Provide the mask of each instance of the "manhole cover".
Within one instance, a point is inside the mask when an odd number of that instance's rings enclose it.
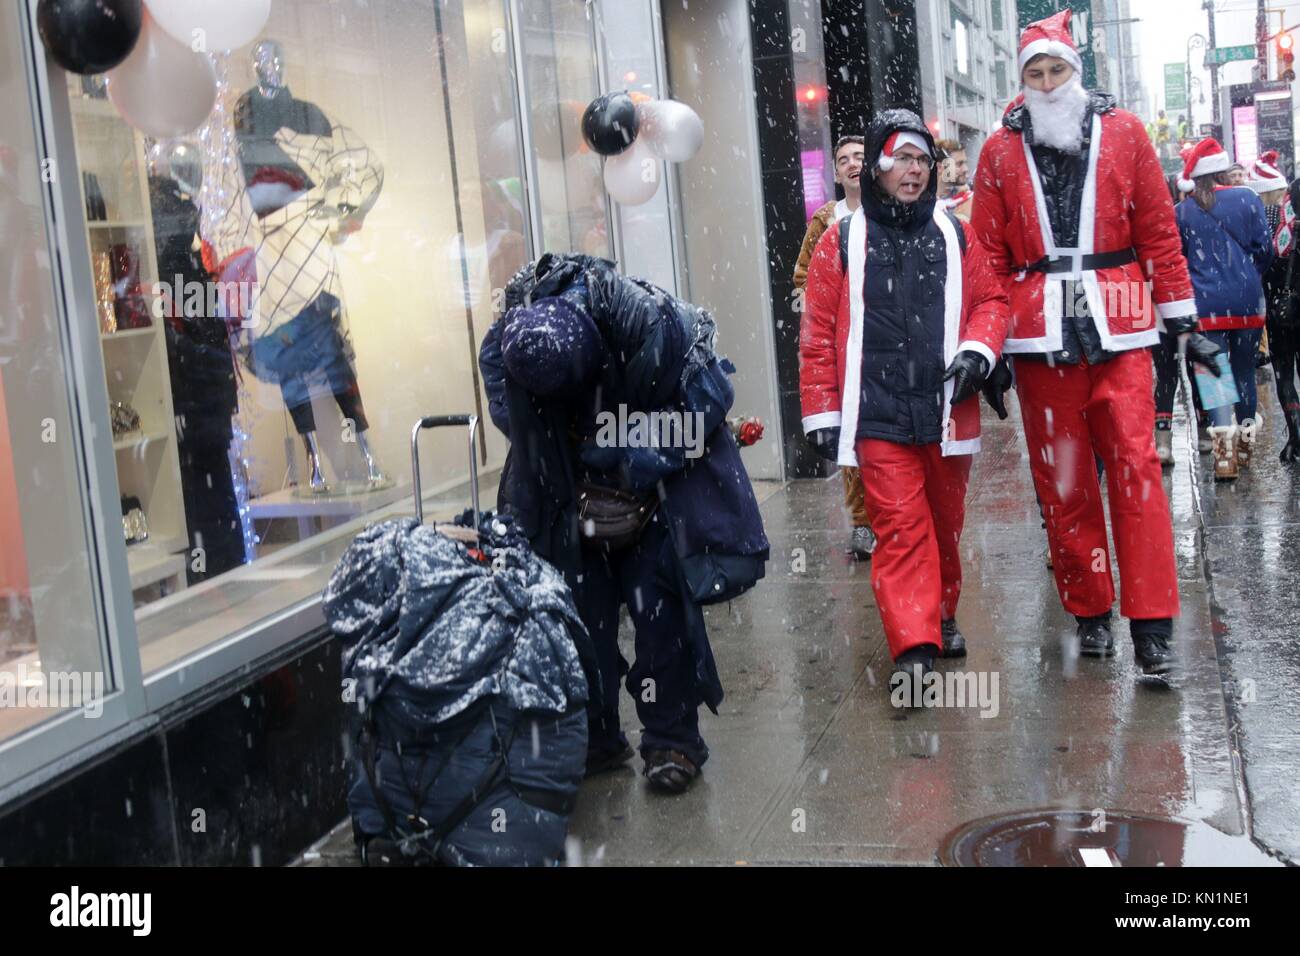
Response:
[[[947,836],[939,846],[939,860],[942,865],[989,867],[1095,866],[1128,867],[1180,866],[1185,865],[1191,827],[1185,823],[1121,811],[1097,809],[1093,810],[1038,810],[981,819],[965,825]]]

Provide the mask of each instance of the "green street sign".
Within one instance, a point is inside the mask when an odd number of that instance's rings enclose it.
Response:
[[[1219,65],[1235,61],[1251,60],[1256,58],[1256,49],[1254,45],[1249,44],[1219,48],[1206,49],[1204,66]]]
[[[1169,63],[1164,65],[1164,108],[1168,110],[1187,109],[1186,73],[1184,63]]]

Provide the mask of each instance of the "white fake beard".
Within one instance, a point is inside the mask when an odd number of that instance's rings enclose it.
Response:
[[[1027,108],[1030,114],[1035,143],[1045,145],[1068,153],[1077,154],[1081,149],[1083,138],[1083,119],[1089,105],[1089,95],[1077,73],[1068,82],[1048,93],[1025,87],[1023,91]]]

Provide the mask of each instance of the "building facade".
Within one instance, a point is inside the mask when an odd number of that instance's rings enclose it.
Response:
[[[917,5],[918,36],[923,58],[922,86],[926,118],[938,137],[955,139],[966,147],[971,160],[977,160],[979,149],[991,131],[995,129],[1007,104],[1019,93],[1019,81],[1015,65],[1018,33],[1016,0],[921,0]]]

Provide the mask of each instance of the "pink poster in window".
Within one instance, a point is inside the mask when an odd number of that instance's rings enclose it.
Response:
[[[818,209],[828,201],[825,185],[824,172],[825,154],[820,150],[801,151],[801,163],[803,187],[805,202],[805,220],[809,221]]]

